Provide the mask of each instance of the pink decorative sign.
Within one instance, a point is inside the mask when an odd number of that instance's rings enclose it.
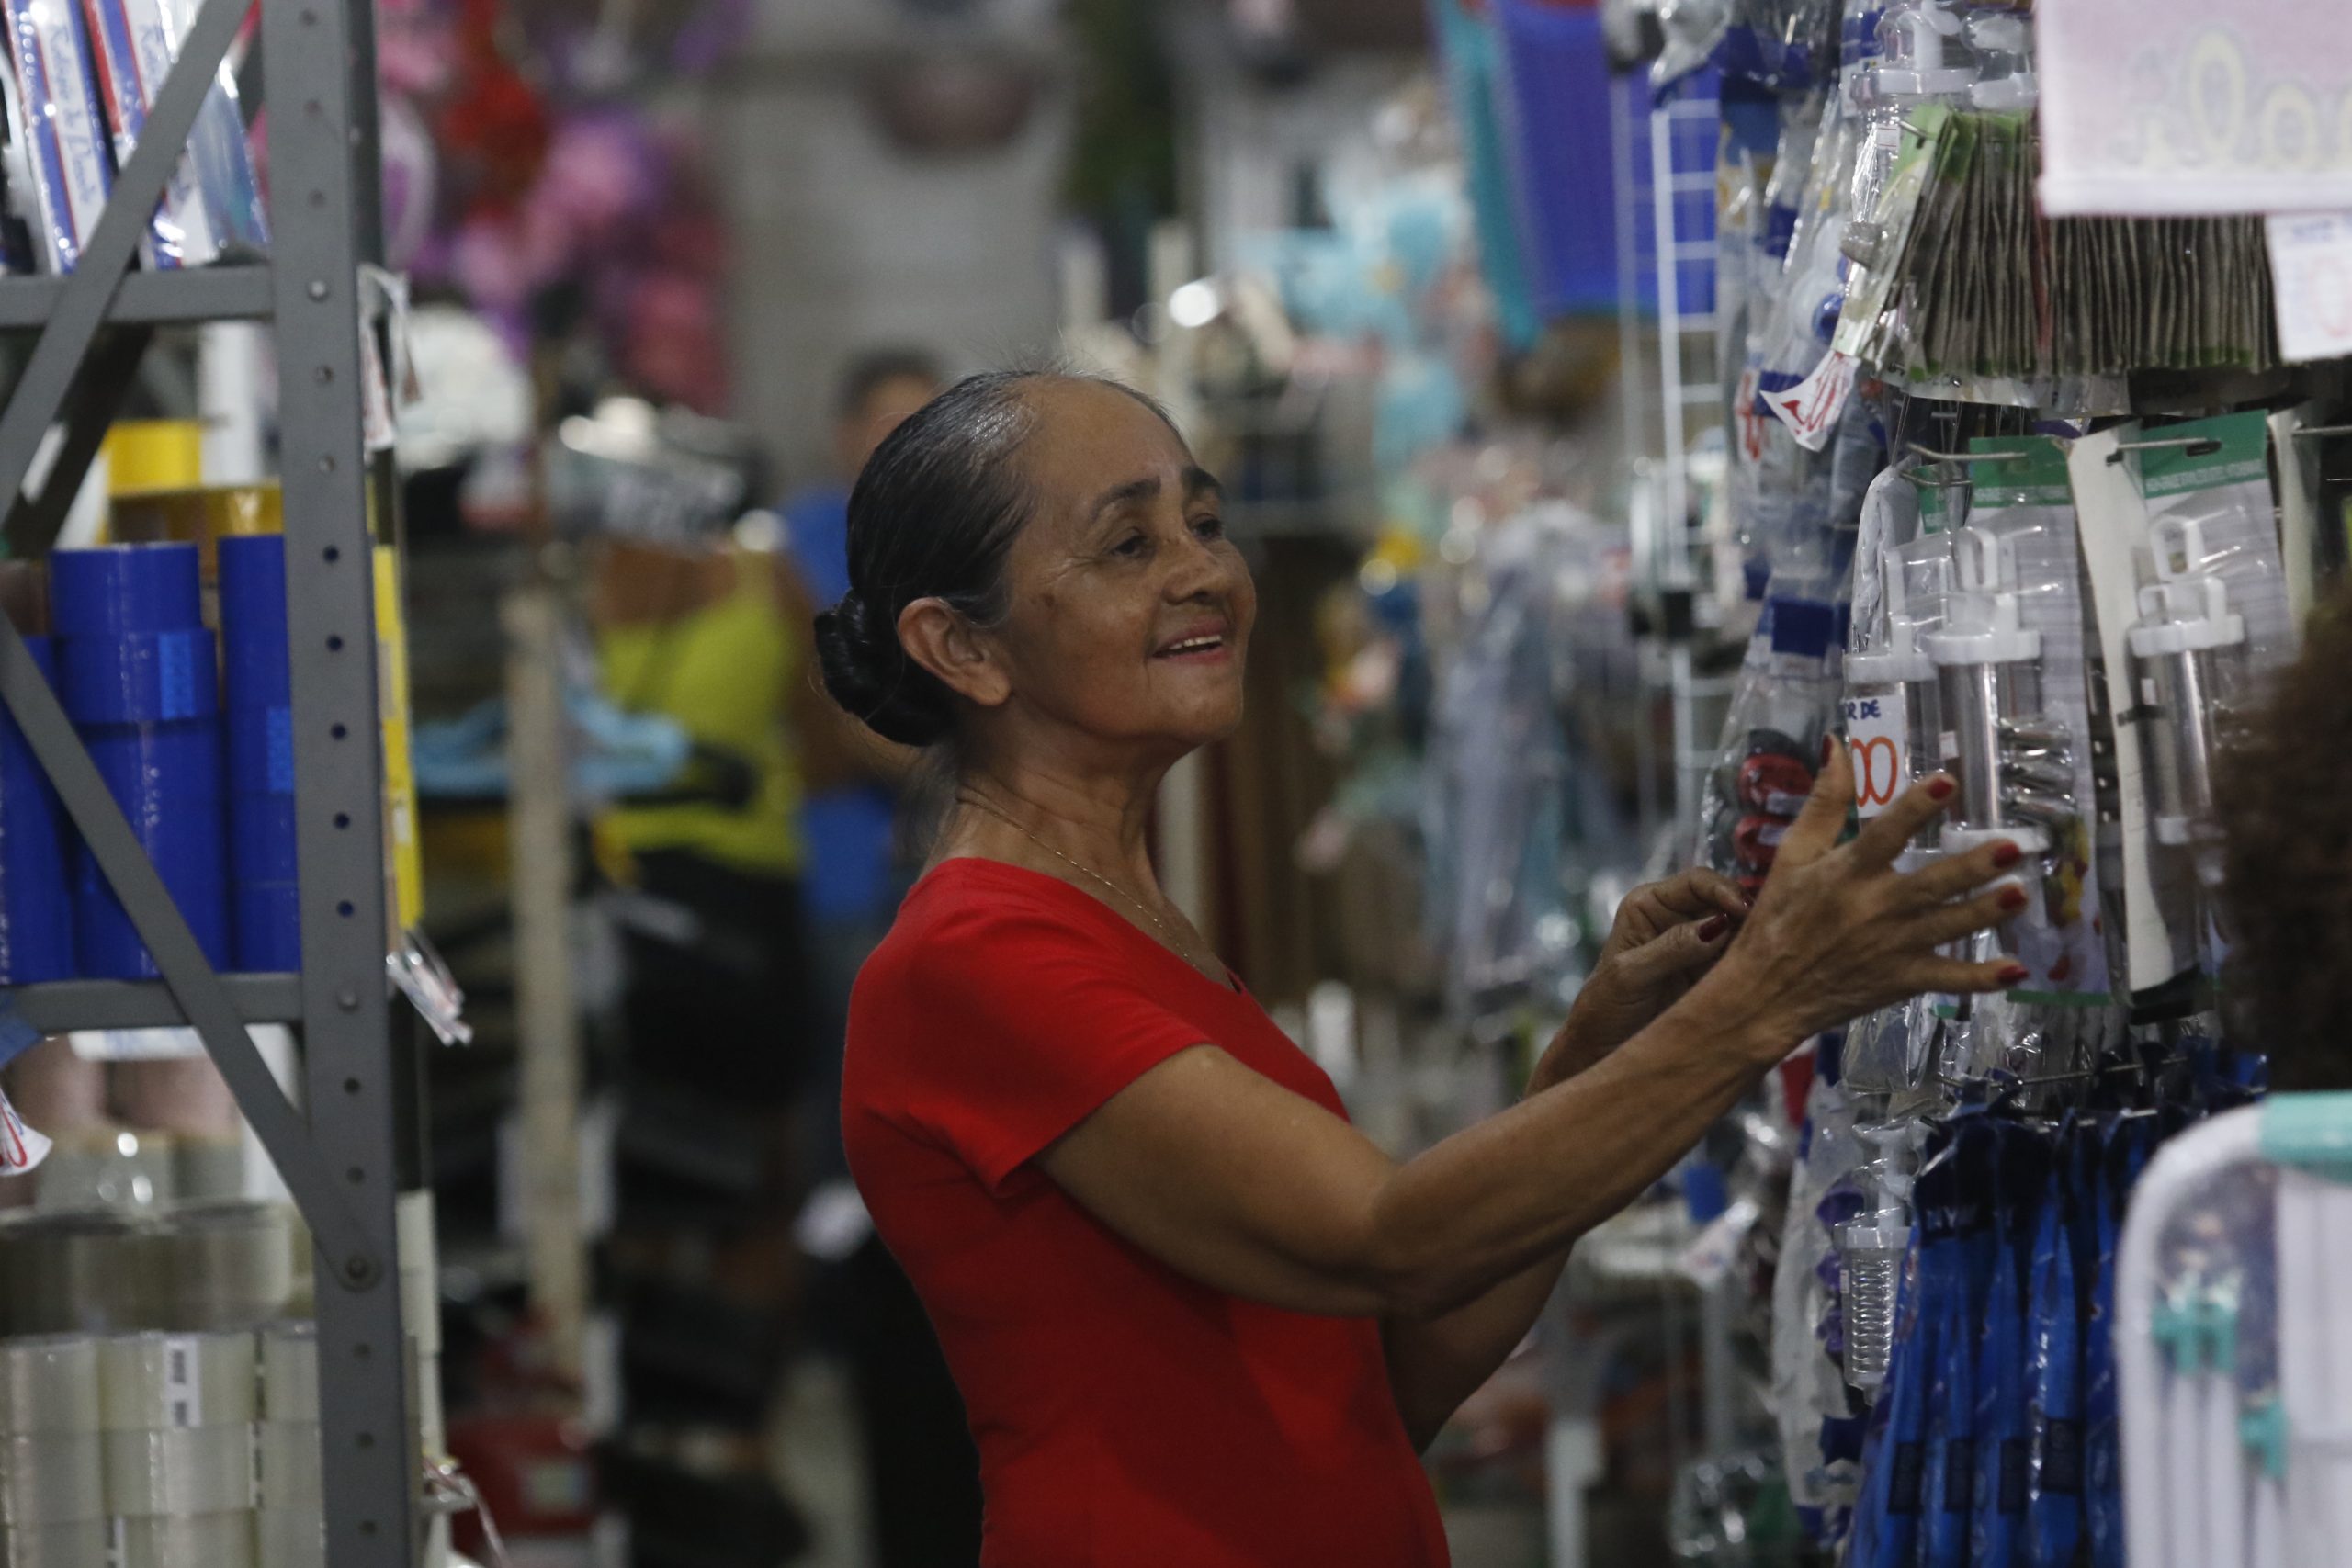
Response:
[[[2036,8],[2044,157],[2041,198],[2052,215],[2123,214],[2183,215],[2352,209],[2352,5],[2337,0],[2041,0]]]

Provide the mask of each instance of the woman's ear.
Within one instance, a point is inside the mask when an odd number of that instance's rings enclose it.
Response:
[[[991,639],[976,630],[964,616],[937,597],[911,601],[900,614],[897,630],[909,657],[956,693],[982,708],[1000,706],[1011,696],[1011,682]]]

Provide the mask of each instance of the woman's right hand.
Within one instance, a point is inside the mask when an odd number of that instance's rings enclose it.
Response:
[[[1773,867],[1738,937],[1709,979],[1720,997],[1770,1025],[1761,1037],[1780,1040],[1783,1050],[1823,1030],[1920,993],[1971,994],[2007,989],[2026,978],[2025,969],[2007,957],[1976,964],[1947,958],[1940,948],[2004,922],[2025,910],[2030,896],[2015,882],[1990,888],[2023,858],[2016,845],[2002,840],[1939,860],[1907,876],[1894,871],[1895,859],[1919,830],[1943,812],[1956,786],[1940,773],[1917,784],[1843,845],[1838,842],[1854,800],[1850,758],[1845,746],[1832,742],[1813,792],[1780,846]]]

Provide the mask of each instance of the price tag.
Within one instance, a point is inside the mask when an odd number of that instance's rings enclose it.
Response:
[[[1842,704],[1846,739],[1851,759],[1859,815],[1866,820],[1880,815],[1901,795],[1908,782],[1906,694],[1897,685],[1888,694],[1846,698]]]
[[[1787,390],[1766,396],[1767,406],[1792,432],[1800,445],[1809,451],[1820,451],[1826,446],[1849,397],[1858,370],[1858,361],[1850,355],[1833,349],[1804,381]]]
[[[164,1341],[164,1392],[167,1424],[174,1428],[187,1428],[198,1426],[202,1401],[202,1372],[193,1338],[175,1336]]]
[[[2290,362],[2310,362],[2352,355],[2352,213],[2273,215],[2267,221],[2275,283],[2278,330],[2283,358]]]

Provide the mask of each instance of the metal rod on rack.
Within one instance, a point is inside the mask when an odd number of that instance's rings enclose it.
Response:
[[[2179,449],[2191,456],[2207,456],[2221,450],[2221,442],[2209,437],[2186,437],[2182,438],[2156,439],[2120,444],[2108,457],[2107,461],[2111,467],[2124,462],[2127,454],[2154,450]]]

